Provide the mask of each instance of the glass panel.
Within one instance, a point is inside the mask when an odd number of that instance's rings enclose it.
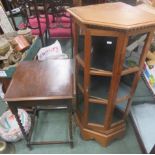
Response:
[[[130,36],[129,39],[128,44],[126,48],[126,55],[124,65],[124,69],[131,67],[139,66],[140,57],[142,53],[144,46],[147,35],[146,33],[144,34],[139,34],[134,36]]]
[[[106,112],[106,106],[104,105],[99,104],[89,103],[89,108],[88,123],[90,123],[103,124],[104,120],[105,110]]]
[[[79,29],[78,36],[78,53],[80,57],[80,59],[81,57],[83,61],[84,59],[84,38],[85,38],[81,29]]]
[[[125,111],[127,104],[128,100],[125,101],[121,103],[117,104],[115,108],[119,109],[120,111],[125,112]]]
[[[91,67],[93,68],[105,70],[112,71],[112,68],[114,60],[115,51],[117,39],[116,37],[97,36],[93,36],[92,38],[92,42],[91,57]]]
[[[92,76],[90,80],[90,86],[89,90],[90,96],[91,96],[99,98],[107,99],[108,97],[109,88],[111,79],[111,77],[106,77]]]
[[[81,90],[77,88],[77,105],[76,103],[77,107],[77,111],[78,110],[82,113],[84,109],[84,97],[81,91],[79,91]]]
[[[105,77],[95,76],[91,76],[90,81],[89,93],[91,97],[106,99],[108,99],[110,85],[111,79],[111,77]],[[129,95],[133,80],[134,76],[134,74],[128,74],[130,75],[125,75],[121,77],[120,83],[117,95],[117,98],[121,98],[125,96],[128,96]]]
[[[131,74],[125,75],[121,77],[120,81],[119,90],[118,88],[117,98],[121,98],[121,97],[129,95],[132,84],[134,77],[135,73],[133,73]]]
[[[112,123],[116,123],[122,120],[123,118],[123,114],[125,113],[123,113],[126,106],[127,101],[123,103],[116,106],[115,106],[112,119]]]
[[[79,83],[83,88],[84,80],[84,72],[81,66],[77,64],[78,65],[77,68],[78,68],[77,71],[77,76],[76,74],[77,78],[77,83]]]

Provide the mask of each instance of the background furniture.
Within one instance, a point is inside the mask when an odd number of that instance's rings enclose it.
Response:
[[[72,23],[70,14],[67,11],[66,13],[66,9],[72,6],[73,6],[72,0],[54,0],[50,1],[48,0],[44,0],[44,7],[46,11],[45,12],[46,17],[47,33],[48,38],[46,44],[47,45],[52,43],[56,41],[54,40],[59,40],[60,44],[65,48],[61,49],[63,50],[63,52],[67,54],[69,58],[72,58],[72,46],[73,48],[72,41]],[[53,18],[50,18],[51,17]]]
[[[52,1],[44,0],[45,8],[46,12],[45,12],[47,20],[46,25],[47,23],[47,30],[50,38],[51,37],[52,39],[57,38],[55,39],[64,38],[71,38],[72,34],[71,33],[71,19],[70,14],[66,12],[66,8],[68,8],[72,6],[72,0],[54,0]],[[51,20],[49,17],[50,14],[53,18]]]
[[[94,139],[104,146],[107,146],[113,139],[122,137],[125,132],[125,121],[129,112],[133,97],[143,66],[147,51],[148,51],[155,27],[155,21],[154,23],[155,16],[146,12],[144,12],[124,3],[119,2],[117,3],[110,3],[91,6],[79,7],[68,9],[69,13],[73,16],[74,28],[74,45],[76,64],[76,75],[77,105],[76,118],[82,135],[85,140]]]
[[[30,28],[32,31],[32,35],[38,35],[40,38],[42,42],[42,46],[44,46],[44,41],[43,37],[46,31],[46,21],[45,14],[42,13],[46,11],[44,11],[44,7],[43,7],[39,6],[42,5],[35,0],[22,0],[14,1],[14,3],[15,9],[12,5],[12,0],[6,0],[6,3],[8,7],[10,16],[15,29],[16,30]],[[17,23],[17,19],[21,21],[18,23]],[[40,12],[40,7],[41,7],[41,11]]]
[[[72,34],[71,19],[69,13],[66,12],[66,8],[71,7],[73,3],[72,4],[72,0],[51,0],[53,1],[47,0],[40,0],[42,1],[34,0],[27,0],[29,1],[23,0],[19,0],[15,3],[17,4],[12,6],[12,1],[10,1],[6,0],[8,1],[6,1],[10,9],[9,10],[11,19],[14,26],[16,30],[21,29],[29,28],[32,29],[32,34],[35,35],[39,35],[41,39],[43,47],[45,44],[48,45],[52,43],[57,39],[62,44],[60,45],[66,48],[63,48],[63,50],[64,54],[67,50],[67,54],[71,59],[72,55]],[[13,9],[17,9],[18,11],[16,14]],[[17,8],[14,8],[15,5]]]
[[[72,64],[71,60],[67,59],[65,60],[50,60],[39,62],[40,61],[23,62],[19,64],[14,75],[5,95],[5,101],[7,101],[10,109],[15,116],[17,121],[26,141],[27,141],[27,146],[30,147],[32,145],[47,144],[70,144],[71,147],[73,147],[72,126],[72,103],[74,92],[73,81],[72,68]],[[69,113],[69,139],[66,141],[61,141],[31,142],[32,131],[34,126],[35,118],[36,114],[41,110],[45,110],[49,109],[48,106],[52,106],[52,109],[60,110],[63,109],[67,109]],[[26,135],[25,131],[20,120],[18,116],[18,108],[34,108],[34,115],[32,119],[32,126],[29,135]],[[42,106],[39,109],[38,106]]]
[[[30,47],[30,48],[25,51],[25,56],[23,60],[21,61],[32,61],[35,57],[38,51],[41,47],[41,39],[40,41],[39,37],[36,37],[33,43]],[[5,73],[6,76],[3,76],[1,73],[0,78],[0,82],[2,82],[3,86],[3,92],[5,93],[11,80],[12,76],[16,69],[17,65],[11,65],[11,66],[6,68],[2,70],[1,71]]]

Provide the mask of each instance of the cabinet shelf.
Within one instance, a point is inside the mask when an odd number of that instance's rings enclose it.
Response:
[[[102,66],[99,61],[98,59],[98,63],[97,61],[94,66],[91,61],[90,75],[106,76],[112,76],[112,71],[108,71],[112,69],[112,66],[108,64],[105,68],[104,65]],[[127,68],[123,67],[123,72],[122,70],[121,76],[133,73],[138,71],[141,69],[137,66],[133,66],[135,67],[131,67]],[[82,56],[84,54],[80,53],[76,55],[76,59],[80,65],[84,68],[85,67],[84,60]]]
[[[104,77],[94,75],[90,77],[90,82],[89,93],[90,101],[94,101],[96,103],[103,104],[107,104],[108,102],[108,97],[110,85],[111,77],[107,76],[108,77],[104,76]],[[117,95],[116,104],[118,104],[125,101],[129,99],[130,95],[130,87],[131,89],[130,81],[134,77],[131,75],[132,77],[129,77],[129,75],[124,75],[126,76],[122,76],[119,88]],[[79,70],[77,80],[77,85],[81,92],[84,93],[83,82],[84,84],[83,78],[83,74],[82,70]]]
[[[103,60],[105,59],[101,60],[99,59],[102,59],[102,57],[98,58],[95,59],[97,60],[92,60],[91,63],[91,73],[89,74],[93,75],[97,74],[95,75],[106,76],[112,76],[112,70],[113,64],[112,60],[109,59],[111,58],[106,58],[106,61]],[[132,66],[134,67],[127,66],[123,66],[123,70],[121,75],[125,75],[139,71],[140,67],[139,69],[139,66]],[[94,59],[93,57],[92,59]]]
[[[108,104],[108,100],[106,99],[99,98],[95,97],[90,97],[89,100],[90,103],[94,103],[103,104]]]
[[[92,104],[92,102],[100,104],[108,104],[108,100],[107,99],[99,98],[101,97],[90,96],[89,98],[89,102],[91,102]],[[124,97],[118,98],[117,97],[116,101],[117,106],[118,104],[122,104],[122,102],[126,101],[131,97],[128,95],[126,96],[122,96]],[[79,84],[77,84],[79,89],[81,92],[82,93],[84,94],[84,91],[82,86],[80,85],[82,84],[77,83]]]
[[[122,102],[127,101],[130,97],[130,95],[126,95],[128,96],[124,96],[120,98],[117,98],[116,100],[116,104],[122,104]]]
[[[134,67],[128,68],[122,71],[121,76],[126,75],[137,72],[141,69],[137,66]]]
[[[90,98],[95,98],[97,100],[107,100],[109,95],[110,80],[112,80],[108,77],[109,78],[105,77],[91,77],[91,79],[89,91]],[[117,101],[116,99],[117,104],[120,102],[122,102],[128,99],[130,94],[130,87],[125,83],[121,81],[120,84],[117,95]]]
[[[94,75],[103,76],[112,76],[112,72],[98,69],[94,68],[91,68],[90,73],[90,75]]]
[[[100,69],[91,67],[90,70],[90,75],[106,76],[112,76],[112,72],[107,70]],[[121,76],[137,72],[141,69],[137,66],[134,67],[126,68],[124,68],[121,74]],[[76,59],[80,65],[84,68],[85,66],[84,62],[80,55],[78,55],[77,54]]]

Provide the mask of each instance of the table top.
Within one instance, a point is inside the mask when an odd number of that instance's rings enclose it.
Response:
[[[126,30],[136,28],[148,26],[155,26],[155,15],[152,14],[137,8],[121,2],[118,2],[114,3],[107,3],[94,5],[75,7],[67,9],[67,10],[73,17],[77,19],[81,22],[85,24],[92,25],[107,27],[122,29]]]
[[[12,80],[9,86],[5,95],[5,101],[18,101],[37,100],[41,100],[62,99],[68,99],[72,98],[73,94],[73,83],[72,66],[72,62],[70,59],[66,59],[54,60],[50,59],[52,60],[40,61],[25,61],[19,64],[12,78]]]

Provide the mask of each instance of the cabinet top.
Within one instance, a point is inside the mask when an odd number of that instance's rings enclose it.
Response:
[[[70,14],[75,18],[81,22],[88,25],[92,25],[105,27],[109,27],[114,28],[127,30],[132,29],[143,27],[151,26],[155,26],[155,15],[152,14],[144,11],[135,7],[129,5],[121,2],[117,2],[115,3],[109,3],[93,5],[77,7],[75,7],[67,9]]]

